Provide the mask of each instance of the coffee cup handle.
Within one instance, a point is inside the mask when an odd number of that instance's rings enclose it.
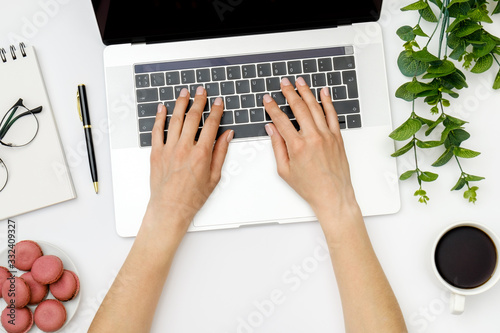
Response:
[[[459,315],[463,313],[465,308],[465,296],[453,293],[451,293],[450,298],[450,312],[455,315]]]

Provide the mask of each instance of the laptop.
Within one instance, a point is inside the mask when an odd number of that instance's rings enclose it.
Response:
[[[225,109],[219,133],[234,128],[235,136],[229,148],[219,185],[190,225],[189,231],[235,228],[257,224],[306,222],[316,220],[310,206],[278,176],[270,139],[265,135],[264,124],[271,122],[262,105],[262,95],[270,93],[298,128],[293,113],[279,90],[279,82],[285,76],[293,82],[301,75],[317,95],[323,86],[329,86],[338,115],[350,165],[355,194],[364,216],[396,213],[400,207],[396,160],[389,155],[395,150],[389,135],[392,127],[381,29],[377,22],[382,6],[382,0],[357,0],[347,1],[315,0],[305,6],[285,0],[212,0],[170,1],[152,0],[130,1],[92,0],[102,39],[105,44],[104,59],[116,226],[118,234],[123,237],[136,236],[149,200],[149,162],[152,126],[157,103],[165,103],[169,115],[181,88],[186,87],[193,93],[198,85],[204,85],[209,97],[200,129],[216,96],[224,97]]]

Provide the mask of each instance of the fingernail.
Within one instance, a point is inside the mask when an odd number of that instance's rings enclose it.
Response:
[[[214,102],[213,104],[218,106],[222,105],[222,99],[221,97],[217,97]]]
[[[198,86],[196,90],[196,95],[203,95],[204,91],[204,87],[202,86]]]
[[[165,106],[161,103],[158,104],[157,112],[158,114],[162,112],[163,110],[163,106]]]
[[[283,86],[287,86],[291,85],[291,83],[288,78],[283,78],[281,82],[281,83]]]
[[[186,97],[188,95],[188,91],[187,88],[183,88],[180,93],[179,96],[180,97]]]
[[[272,97],[268,94],[265,94],[263,97],[264,102],[267,103],[271,102],[273,101]]]
[[[328,87],[324,87],[322,90],[322,92],[324,95],[324,96],[328,97],[330,96],[330,92]]]
[[[230,132],[227,137],[227,141],[228,143],[231,142],[234,137],[234,130],[230,130]]]
[[[305,80],[301,77],[300,77],[296,79],[296,84],[300,85],[301,86],[305,86],[306,84]]]
[[[266,124],[265,127],[266,133],[269,134],[267,135],[271,137],[274,133],[270,125],[268,124]]]

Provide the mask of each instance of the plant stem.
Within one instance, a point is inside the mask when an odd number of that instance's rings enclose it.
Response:
[[[499,61],[495,56],[493,53],[491,53],[493,57],[493,58],[500,67],[500,62]]]
[[[462,168],[459,160],[457,156],[455,154],[454,156],[456,161],[458,166],[459,166],[459,168],[461,172],[461,177],[464,177],[465,174]],[[468,189],[470,189],[469,183],[468,181],[464,182],[466,183]]]
[[[448,6],[449,0],[445,0],[443,4],[442,10],[440,16],[440,17],[443,16],[443,18],[441,22],[441,29],[439,41],[438,56],[438,58],[441,58],[441,52],[443,43],[443,39],[445,34],[445,29],[449,20],[449,14],[447,6]],[[445,54],[447,48],[445,44]],[[439,22],[435,24],[439,25]]]
[[[433,31],[427,42],[425,47],[427,48],[427,47],[432,39],[435,33],[436,32],[442,17],[444,8],[444,4],[443,3],[443,8],[441,9],[440,14],[438,18],[438,22],[436,22],[436,26]]]

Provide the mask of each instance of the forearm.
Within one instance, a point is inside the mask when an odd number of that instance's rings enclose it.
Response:
[[[142,332],[149,332],[154,315],[156,307],[176,251],[184,233],[158,229],[160,224],[154,223],[152,215],[146,214],[143,223],[132,248],[122,267],[99,309],[89,330],[90,333],[111,332],[131,332],[135,333]]]
[[[356,205],[352,205],[339,214],[323,214],[322,225],[335,226],[335,228],[324,228],[325,234],[327,240],[343,306],[346,332],[365,332],[402,333],[407,331],[399,305],[374,251],[367,233],[361,213]]]

